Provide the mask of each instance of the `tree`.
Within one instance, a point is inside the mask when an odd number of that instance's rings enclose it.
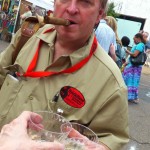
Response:
[[[115,7],[116,7],[114,3],[115,2],[112,2],[108,4],[108,8],[107,13],[108,16],[113,16],[115,18],[119,16],[120,15],[116,12],[115,11]]]

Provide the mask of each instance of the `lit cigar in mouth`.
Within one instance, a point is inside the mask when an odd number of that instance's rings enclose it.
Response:
[[[45,17],[37,15],[36,16],[38,20],[40,24],[41,22],[41,25],[48,24],[61,25],[67,26],[70,25],[70,21],[62,18],[53,17],[47,16],[43,16]]]

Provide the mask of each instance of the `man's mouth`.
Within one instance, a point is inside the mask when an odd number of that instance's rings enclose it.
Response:
[[[69,25],[77,24],[77,23],[71,20],[67,20],[69,21]]]

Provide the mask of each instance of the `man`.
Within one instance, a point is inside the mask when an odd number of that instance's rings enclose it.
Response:
[[[144,31],[143,31],[142,35],[143,33],[143,38],[145,41],[145,50],[150,49],[150,46],[149,33]]]
[[[102,47],[110,56],[115,62],[117,61],[117,57],[115,51],[116,53],[116,39],[114,31],[108,26],[105,19],[104,18],[106,17],[106,13],[104,16],[103,14],[103,19],[100,20],[99,24],[95,32],[97,39],[99,43]]]
[[[26,5],[25,8],[25,12],[20,16],[21,20],[21,24],[20,22],[21,25],[23,21],[27,18],[32,16],[32,11],[31,13],[32,7],[30,5]]]
[[[150,67],[150,44],[149,33],[147,32],[143,32],[143,37],[145,41],[145,50],[147,55],[147,59],[145,63],[146,66]]]
[[[115,50],[117,46],[116,45],[116,39],[114,31],[111,28],[111,26],[110,28],[108,24],[107,26],[107,23],[105,19],[106,17],[106,13],[107,15],[106,9],[102,16],[102,18],[99,23],[95,31],[96,37],[99,43],[105,51],[109,54],[112,59],[116,62],[117,58],[115,51],[117,50]]]
[[[72,23],[68,26],[58,26],[46,25],[35,34],[24,46],[21,50],[15,62],[14,69],[18,66],[18,70],[14,77],[10,75],[7,75],[0,91],[0,99],[1,103],[0,108],[1,113],[0,120],[1,118],[0,124],[1,126],[7,123],[13,119],[24,110],[29,110],[33,111],[42,110],[48,110],[61,113],[63,116],[71,121],[80,123],[87,126],[97,133],[100,139],[100,145],[105,150],[120,150],[123,144],[128,143],[128,118],[127,95],[127,91],[119,69],[108,55],[102,50],[94,36],[94,26],[98,23],[105,8],[107,0],[90,0],[86,1],[74,0],[55,0],[54,7],[54,17],[63,18],[68,20]],[[0,56],[0,62],[1,66],[6,67],[11,64],[12,58],[12,54],[15,49],[18,37],[20,36],[19,31],[10,45]],[[1,74],[1,79],[4,79],[3,72]]]

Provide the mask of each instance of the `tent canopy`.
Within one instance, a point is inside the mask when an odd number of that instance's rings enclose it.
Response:
[[[35,5],[46,9],[47,10],[53,10],[53,0],[25,0]]]

